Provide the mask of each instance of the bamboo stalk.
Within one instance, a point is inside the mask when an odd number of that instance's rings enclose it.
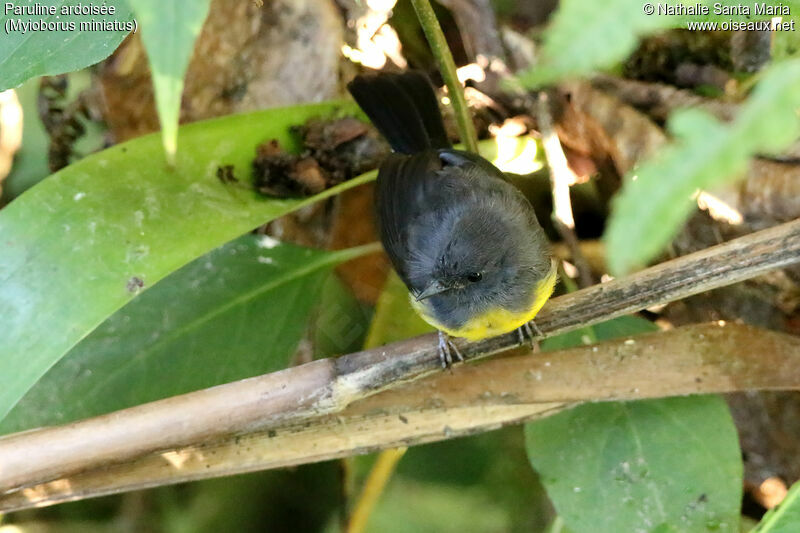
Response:
[[[321,415],[339,412],[353,402],[406,382],[441,371],[436,335],[432,334],[346,355],[336,359],[325,359],[273,373],[142,405],[70,424],[11,435],[0,439],[0,490],[4,491],[37,484],[101,466],[127,461],[149,453],[178,448],[235,434],[245,433],[301,422]],[[546,335],[560,333],[748,279],[768,271],[800,262],[800,219],[664,263],[629,276],[591,287],[551,300],[537,318],[537,326]],[[515,332],[474,343],[456,340],[459,351],[469,360],[518,347],[520,342]]]
[[[96,460],[86,465],[92,470],[0,495],[0,511],[8,511],[169,484],[313,462],[374,451],[378,449],[405,446],[468,435],[547,416],[582,401],[625,400],[755,389],[779,390],[800,389],[800,338],[737,324],[714,324],[692,326],[560,351],[487,360],[480,364],[463,366],[365,398],[339,412],[303,420],[288,421],[265,430],[157,452],[111,466]],[[85,453],[91,457],[93,442],[84,442]]]

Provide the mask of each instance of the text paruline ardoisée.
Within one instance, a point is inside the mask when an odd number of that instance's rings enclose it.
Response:
[[[46,5],[37,2],[20,5],[10,2],[4,2],[4,15],[23,16],[35,16],[58,15],[68,16],[73,15],[116,15],[116,6],[112,4],[79,3],[72,5],[64,5],[60,6]]]

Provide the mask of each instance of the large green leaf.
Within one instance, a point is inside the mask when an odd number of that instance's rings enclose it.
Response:
[[[196,0],[180,2],[163,2],[163,0],[128,0],[142,27],[142,39],[148,56],[165,151],[171,162],[177,149],[178,122],[184,78],[194,46],[208,12],[210,0]]]
[[[632,402],[611,402],[584,405],[526,425],[525,432],[529,459],[538,472],[557,511],[571,531],[598,533],[628,531],[659,532],[676,531],[737,531],[742,480],[742,464],[736,431],[726,405],[720,397],[690,397]],[[642,319],[623,317],[592,328],[600,341],[614,336],[634,334],[653,330],[653,325]],[[551,341],[549,350],[583,342],[578,334],[572,333],[572,343]]]
[[[318,298],[323,279],[337,263],[354,257],[375,247],[326,252],[277,243],[271,239],[246,235],[194,261],[171,275],[114,314],[73,349],[42,378],[16,406],[0,426],[3,433],[69,421],[284,368],[308,326],[308,317]]]
[[[724,125],[707,113],[694,109],[675,113],[667,124],[676,141],[627,177],[622,191],[616,199],[606,235],[608,265],[613,273],[620,274],[641,265],[661,251],[678,230],[693,208],[692,194],[698,189],[709,188],[738,178],[754,153],[774,153],[792,143],[800,133],[800,120],[797,113],[800,108],[800,60],[791,60],[769,68],[732,123]]]
[[[794,533],[800,530],[800,483],[795,483],[789,491],[782,503],[777,507],[772,509],[766,513],[759,524],[753,531],[753,533]]]
[[[196,123],[182,127],[182,149],[173,168],[168,167],[157,135],[150,135],[110,148],[66,168],[24,193],[0,212],[0,314],[3,318],[3,335],[0,344],[0,419],[54,363],[92,330],[134,296],[193,259],[263,223],[299,207],[371,179],[368,175],[306,199],[275,199],[260,197],[250,186],[250,168],[256,145],[274,137],[289,147],[296,145],[287,128],[313,117],[330,115],[338,110],[354,111],[354,105],[329,103],[269,110]],[[221,165],[231,165],[239,183],[222,183],[216,176]]]
[[[4,2],[0,14],[0,24],[3,35],[0,39],[0,91],[16,86],[30,78],[41,75],[53,75],[77,70],[96,63],[110,55],[133,29],[133,15],[125,2],[109,2],[103,5],[115,8],[115,15],[63,15],[62,10],[88,4],[73,0],[41,0],[35,2],[19,1]],[[22,8],[29,8],[36,5],[56,8],[56,14],[30,15],[15,15],[13,10],[5,9],[10,4]],[[18,30],[20,23],[26,24],[52,26],[53,30]],[[81,27],[92,22],[106,24],[118,24],[116,29],[99,29],[95,26]],[[94,6],[101,5],[95,1]]]
[[[529,456],[538,472],[559,514],[574,533],[613,533],[624,531],[737,531],[742,479],[742,467],[735,429],[723,399],[716,397],[693,397],[629,402],[604,403],[584,405],[526,426],[526,433]]]
[[[257,145],[267,139],[276,139],[289,149],[297,145],[288,128],[314,117],[359,113],[353,103],[326,103],[277,109],[194,123],[181,128],[182,149],[173,168],[167,163],[157,135],[145,136],[90,156],[52,176],[32,188],[0,212],[0,313],[4,318],[4,336],[0,345],[0,420],[51,366],[105,319],[140,292],[188,262],[256,226],[298,208],[375,178],[372,172],[307,199],[279,199],[259,197],[249,185],[251,162]],[[481,143],[486,156],[505,164],[524,154],[530,140],[522,139],[502,151],[493,143]],[[223,183],[216,177],[219,168],[230,164],[239,183]]]

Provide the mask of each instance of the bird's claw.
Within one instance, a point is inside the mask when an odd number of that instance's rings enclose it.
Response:
[[[539,345],[536,339],[544,336],[543,334],[533,320],[530,321],[525,323],[517,329],[517,333],[520,343],[523,344],[527,343],[534,352],[539,352]]]
[[[442,363],[442,367],[446,369],[452,366],[456,361],[463,362],[464,358],[454,343],[450,339],[446,333],[439,331],[438,334],[438,354]]]

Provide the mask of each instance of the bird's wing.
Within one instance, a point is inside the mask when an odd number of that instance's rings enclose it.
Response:
[[[410,156],[398,154],[390,154],[382,165],[378,175],[376,189],[376,207],[381,237],[386,252],[401,279],[409,286],[407,263],[411,258],[407,237],[410,226],[439,204],[441,192],[437,190],[437,184],[441,179],[438,173],[441,169],[441,163],[436,151],[430,150]]]

